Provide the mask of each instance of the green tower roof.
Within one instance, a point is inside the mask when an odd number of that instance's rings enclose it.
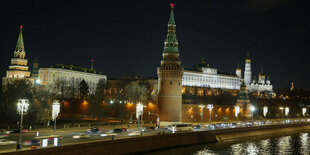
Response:
[[[176,38],[176,32],[175,28],[176,28],[174,17],[173,8],[174,8],[174,4],[172,3],[169,5],[171,6],[171,10],[170,17],[168,23],[168,32],[166,40],[165,39],[164,53],[177,53],[177,54],[179,53],[178,48],[178,42]]]
[[[22,24],[20,27],[20,31],[17,43],[15,51],[21,51],[25,52],[24,44],[22,32],[22,26],[23,28]]]

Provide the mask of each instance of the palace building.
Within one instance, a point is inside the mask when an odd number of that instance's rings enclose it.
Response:
[[[26,51],[24,46],[24,42],[23,38],[22,29],[23,26],[20,26],[20,31],[16,47],[14,51],[14,56],[11,60],[11,65],[9,66],[9,70],[7,70],[6,75],[6,77],[3,77],[2,81],[2,85],[4,85],[7,83],[13,82],[14,80],[21,79],[25,79],[32,83],[35,81],[31,78],[31,75],[28,66],[28,60],[24,57],[26,57]]]
[[[228,89],[239,90],[240,88],[240,77],[234,74],[225,73],[223,72],[219,72],[216,68],[210,67],[210,65],[206,63],[206,62],[203,57],[201,61],[201,62],[193,67],[189,68],[185,68],[184,73],[182,80],[182,86],[201,87],[211,88]]]
[[[55,64],[57,65],[53,65],[49,68],[41,68],[40,67],[38,77],[39,75],[40,83],[41,85],[46,86],[50,89],[53,88],[53,87],[57,80],[63,80],[67,82],[71,80],[75,81],[79,84],[83,79],[86,82],[89,88],[89,93],[92,94],[95,92],[98,81],[102,79],[105,81],[107,80],[107,77],[100,72],[95,71],[97,70],[92,69],[82,68],[73,66],[73,65],[68,66],[70,65]]]

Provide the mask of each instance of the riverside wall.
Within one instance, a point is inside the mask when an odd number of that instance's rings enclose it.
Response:
[[[60,147],[54,147],[31,150],[27,150],[23,151],[7,153],[11,155],[20,154],[24,155],[45,154],[57,155],[64,154],[62,155],[84,154],[121,154],[138,153],[170,148],[201,144],[206,143],[212,143],[220,141],[230,140],[243,138],[257,136],[272,135],[280,133],[286,134],[287,133],[306,131],[310,131],[310,123],[306,124],[298,124],[280,125],[264,126],[260,127],[238,128],[208,131],[181,133],[151,136],[123,139],[119,139],[107,141],[102,141],[79,144],[62,146]]]

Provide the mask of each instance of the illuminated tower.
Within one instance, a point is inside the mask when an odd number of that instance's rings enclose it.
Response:
[[[242,71],[240,67],[239,68],[239,63],[238,66],[236,70],[236,74],[241,80],[242,76],[241,74],[243,73],[241,73]]]
[[[161,124],[164,124],[164,122],[170,122],[168,123],[177,122],[182,122],[182,79],[184,70],[179,59],[178,42],[176,38],[176,28],[173,11],[174,5],[175,4],[171,3],[171,12],[168,24],[168,32],[167,37],[164,43],[163,58],[161,62],[161,66],[157,68],[158,78],[158,108]]]
[[[250,84],[252,80],[251,67],[251,61],[250,56],[248,51],[247,56],[245,60],[245,65],[244,78],[244,82],[246,85]]]
[[[24,26],[20,26],[20,31],[16,47],[14,51],[14,56],[11,60],[11,65],[9,66],[9,70],[7,70],[6,75],[7,76],[3,78],[3,80],[2,84],[4,85],[8,82],[10,82],[16,79],[27,79],[31,81],[33,84],[33,79],[30,78],[30,71],[28,71],[28,67],[27,65],[28,61],[29,60],[25,59],[26,53],[24,46],[24,44],[22,32],[22,27]]]
[[[34,79],[37,79],[38,77],[38,61],[36,57],[35,59],[33,65],[31,77]]]
[[[265,74],[263,72],[263,68],[259,74],[259,78],[258,83],[261,84],[265,84]]]
[[[242,113],[241,112],[241,116],[245,117],[246,118],[252,117],[252,113],[250,109],[250,108],[252,105],[250,102],[249,93],[247,88],[244,82],[243,81],[240,87],[240,92],[239,90],[236,106],[238,106],[242,109],[240,109]]]

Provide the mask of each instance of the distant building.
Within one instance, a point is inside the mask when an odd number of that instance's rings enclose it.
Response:
[[[266,80],[266,76],[263,72],[263,71],[260,72],[258,77],[258,81],[257,82],[255,76],[252,81],[251,61],[251,59],[248,52],[246,59],[245,60],[245,65],[244,78],[243,80],[245,84],[246,85],[249,92],[255,92],[259,93],[264,92],[269,92],[273,94],[273,86],[272,86],[268,76]],[[235,72],[239,74],[241,71],[242,70],[238,67]]]
[[[25,59],[26,53],[24,45],[23,37],[22,32],[22,26],[20,26],[20,31],[16,47],[14,51],[14,56],[11,60],[11,65],[9,66],[9,70],[7,70],[6,75],[6,77],[3,77],[2,82],[3,86],[4,85],[9,82],[13,82],[15,80],[19,79],[23,79],[30,80],[28,81],[32,83],[35,81],[31,78],[30,77],[30,73],[29,69],[27,65],[29,60]]]
[[[72,65],[68,65],[56,64],[57,65],[53,65],[49,68],[40,68],[39,71],[39,78],[42,86],[48,86],[52,89],[54,85],[57,80],[62,80],[66,81],[75,80],[79,82],[83,80],[85,80],[89,88],[89,93],[92,94],[95,92],[98,81],[102,79],[106,81],[107,79],[106,75],[104,75],[100,72],[98,72],[95,70],[84,68],[76,67]]]
[[[227,89],[232,89],[239,90],[240,88],[240,77],[235,74],[226,73],[218,71],[216,68],[210,67],[210,65],[206,63],[206,62],[203,57],[201,61],[201,62],[193,67],[191,68],[185,68],[184,70],[184,74],[182,80],[182,84],[183,86],[202,87],[212,88]]]

